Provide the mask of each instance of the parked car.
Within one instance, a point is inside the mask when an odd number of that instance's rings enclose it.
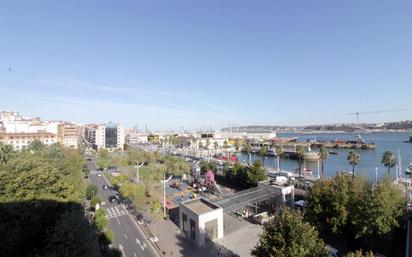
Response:
[[[108,186],[106,185],[104,185],[102,186],[103,190],[107,190],[108,188]]]
[[[117,201],[117,197],[114,195],[110,195],[108,198],[109,202],[114,203]]]

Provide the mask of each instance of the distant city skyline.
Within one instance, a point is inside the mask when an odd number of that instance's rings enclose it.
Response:
[[[360,115],[360,122],[374,123],[412,119],[412,78],[410,72],[412,65],[412,1],[360,1],[351,0],[342,2],[319,1],[301,2],[264,1],[257,3],[246,1],[209,1],[205,2],[179,1],[104,3],[100,1],[34,2],[5,1],[0,10],[0,32],[3,38],[0,42],[0,110],[17,111],[26,116],[39,116],[46,120],[66,120],[84,123],[103,123],[113,121],[128,127],[136,125],[143,130],[146,124],[150,130],[171,130],[208,128],[219,129],[229,125],[302,125],[344,123],[357,123],[356,116],[348,113],[382,110],[407,109],[402,111]]]

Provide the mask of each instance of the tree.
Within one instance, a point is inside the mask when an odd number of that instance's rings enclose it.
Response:
[[[110,154],[107,149],[103,148],[98,151],[96,163],[99,168],[103,169],[107,169],[110,164]]]
[[[223,148],[226,149],[230,146],[228,146],[228,142],[226,139],[223,144]]]
[[[296,153],[298,160],[299,177],[301,177],[301,173],[303,158],[305,150],[303,146],[302,145],[298,145],[296,149]]]
[[[282,213],[278,214],[272,219],[263,225],[263,233],[259,236],[259,240],[254,249],[252,249],[251,254],[256,257],[328,257],[328,251],[322,239],[319,238],[317,230],[308,223],[303,221],[302,214],[285,209]]]
[[[214,141],[213,146],[215,151],[215,155],[217,155],[217,150],[219,146],[217,141]]]
[[[276,146],[276,150],[275,150],[277,157],[278,159],[279,157],[279,170],[281,170],[281,158],[283,158],[284,154],[283,147],[281,146]]]
[[[323,179],[324,175],[324,162],[328,157],[328,152],[324,145],[321,145],[319,152],[319,158],[321,162],[321,176]]]
[[[5,164],[8,162],[8,161],[12,156],[14,152],[13,147],[12,145],[11,145],[0,143],[0,165]]]
[[[205,144],[208,154],[208,158],[210,155],[210,145],[211,143],[209,138],[207,138]]]
[[[383,154],[381,162],[384,166],[388,168],[388,174],[390,174],[390,172],[391,168],[395,166],[396,162],[396,160],[392,152],[390,151],[385,151]]]
[[[368,247],[378,247],[392,244],[390,234],[400,227],[400,223],[405,214],[405,198],[391,178],[386,178],[382,180],[373,188],[366,178],[344,174],[340,174],[330,179],[324,179],[316,182],[309,190],[306,200],[306,207],[305,218],[320,230],[337,237],[345,243],[349,243],[349,249],[351,243],[356,246],[356,240],[364,245]]]
[[[89,199],[90,199],[97,194],[98,190],[97,186],[92,184],[91,184],[87,186],[86,191],[86,198]]]
[[[96,208],[96,205],[99,204],[99,205],[101,204],[101,200],[98,196],[94,196],[91,200],[90,202],[90,206],[94,208]]]
[[[254,164],[252,165],[247,173],[248,183],[251,186],[256,186],[258,182],[262,181],[266,179],[266,175],[265,170],[260,160],[256,160]]]
[[[375,256],[372,251],[370,251],[363,253],[363,251],[361,250],[356,250],[358,251],[348,253],[346,256],[349,257],[373,257]]]
[[[267,146],[265,145],[264,145],[260,148],[259,153],[260,154],[262,158],[263,166],[264,166],[265,157],[266,157],[268,150]]]
[[[28,150],[32,152],[40,152],[46,149],[46,147],[40,140],[36,139],[32,141],[31,141],[27,147]]]
[[[360,159],[359,153],[358,155],[355,150],[352,149],[349,153],[347,157],[348,162],[352,165],[352,175],[354,178],[355,174],[355,166],[359,163]]]

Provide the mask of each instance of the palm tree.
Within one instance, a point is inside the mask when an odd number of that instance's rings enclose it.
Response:
[[[352,165],[352,175],[354,179],[355,171],[355,167],[358,163],[360,161],[360,157],[355,150],[352,149],[349,153],[347,157],[348,162]]]
[[[396,160],[392,152],[390,151],[385,151],[383,154],[381,162],[384,166],[388,168],[388,174],[390,174],[390,172],[391,168],[395,166],[396,162]]]
[[[262,145],[262,146],[259,151],[259,155],[260,154],[262,158],[262,163],[264,168],[265,159],[268,151],[268,149],[266,145]]]
[[[209,148],[211,143],[209,137],[208,139],[207,137],[206,142],[205,144],[207,149],[208,154],[208,158],[210,155],[210,149]]]
[[[321,162],[321,178],[325,177],[324,176],[324,162],[328,157],[328,152],[324,145],[321,145],[319,152],[319,158]]]
[[[249,160],[249,164],[251,164],[251,157],[252,147],[250,143],[248,141],[245,146],[245,151],[247,152]]]
[[[275,152],[277,156],[279,164],[279,172],[281,169],[281,158],[283,158],[284,154],[283,147],[281,146],[276,146],[276,148]]]
[[[217,141],[214,141],[213,146],[215,151],[215,155],[217,155],[217,150],[219,146]]]
[[[296,149],[296,154],[298,159],[299,171],[299,178],[301,175],[301,171],[303,158],[305,150],[303,146],[302,145],[298,145]]]
[[[226,139],[223,144],[223,148],[227,149],[228,147],[228,143]]]
[[[8,144],[4,144],[0,143],[0,165],[7,163],[10,158],[12,155],[14,151],[13,150],[13,146]]]

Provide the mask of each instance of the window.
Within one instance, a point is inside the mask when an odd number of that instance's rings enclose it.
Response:
[[[187,215],[183,213],[182,214],[182,223],[183,231],[186,235],[187,231]]]
[[[190,235],[191,239],[195,241],[196,239],[196,225],[195,220],[194,222],[191,218],[190,221]]]

